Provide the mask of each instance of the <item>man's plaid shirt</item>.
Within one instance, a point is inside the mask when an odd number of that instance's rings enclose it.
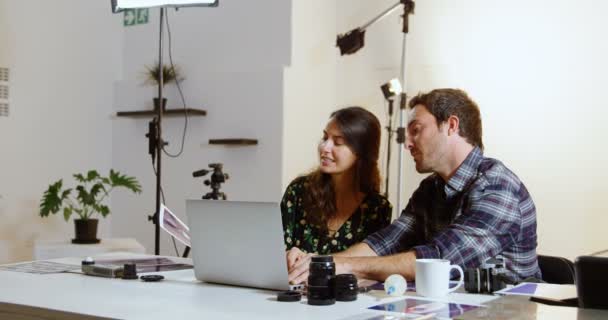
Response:
[[[526,188],[516,175],[498,160],[484,157],[480,149],[476,147],[468,156],[446,184],[436,173],[423,180],[399,218],[387,227],[367,237],[364,241],[380,256],[414,250],[417,258],[437,258],[446,259],[465,268],[479,267],[489,258],[501,255],[505,258],[507,276],[514,281],[520,281],[529,277],[541,278],[536,252],[537,243],[535,206]]]

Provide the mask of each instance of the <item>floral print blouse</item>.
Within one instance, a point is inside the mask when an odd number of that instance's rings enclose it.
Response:
[[[392,205],[382,194],[367,194],[361,204],[346,222],[331,236],[327,232],[312,224],[307,221],[307,213],[303,207],[303,195],[307,181],[307,177],[298,177],[288,186],[284,194],[281,204],[282,217],[284,232],[284,238],[287,250],[295,246],[307,253],[328,254],[342,251],[363,240],[369,235],[385,227],[390,224],[392,213]]]

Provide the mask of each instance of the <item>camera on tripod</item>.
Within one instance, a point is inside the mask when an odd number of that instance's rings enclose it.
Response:
[[[211,187],[212,191],[204,195],[201,199],[207,199],[220,200],[218,199],[227,200],[225,193],[219,191],[222,183],[229,179],[229,175],[222,172],[223,164],[219,163],[211,163],[208,167],[214,169],[209,179],[204,180],[204,184]],[[208,174],[212,170],[202,169],[192,173],[194,177],[202,177]]]

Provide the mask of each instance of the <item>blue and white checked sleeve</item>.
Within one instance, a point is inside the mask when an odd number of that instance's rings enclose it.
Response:
[[[368,236],[363,242],[369,245],[372,250],[378,255],[381,256],[395,254],[403,251],[412,247],[415,243],[416,236],[414,232],[414,225],[416,221],[411,209],[411,199],[410,202],[398,219],[386,227]]]
[[[503,183],[477,188],[468,195],[467,204],[462,210],[461,214],[457,216],[453,223],[440,232],[428,243],[414,247],[417,258],[439,258],[446,259],[465,268],[479,267],[485,260],[498,254],[515,242],[520,230],[522,221],[519,206],[519,199],[514,191]]]

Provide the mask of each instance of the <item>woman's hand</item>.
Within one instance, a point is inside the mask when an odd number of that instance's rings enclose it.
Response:
[[[306,253],[302,251],[297,247],[293,247],[293,248],[286,252],[286,257],[290,283],[294,284],[298,284],[306,282],[308,275],[308,271],[311,258],[313,254]]]

